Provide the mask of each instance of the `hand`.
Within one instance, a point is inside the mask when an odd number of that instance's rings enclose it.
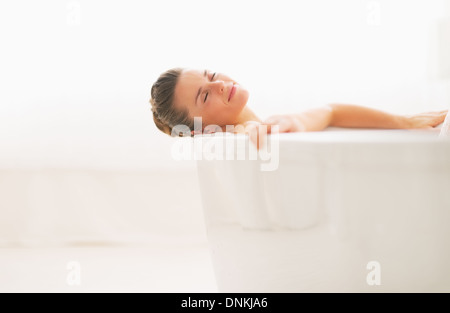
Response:
[[[249,125],[245,130],[249,133],[250,139],[256,146],[258,150],[264,141],[267,134],[276,133],[281,133],[296,132],[305,131],[305,127],[300,123],[300,121],[293,116],[289,115],[275,115],[268,118],[261,123],[254,123]],[[272,127],[276,125],[279,128]]]
[[[419,114],[411,115],[404,116],[404,121],[405,129],[421,129],[425,128],[426,129],[433,128],[444,122],[445,118],[448,113],[448,109],[443,111],[433,112],[428,112]]]

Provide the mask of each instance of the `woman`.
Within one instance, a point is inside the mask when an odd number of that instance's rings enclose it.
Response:
[[[223,131],[227,131],[226,125],[236,126],[241,125],[245,126],[245,132],[249,132],[253,129],[258,129],[260,135],[266,134],[259,125],[267,125],[267,133],[273,132],[271,125],[279,125],[279,132],[319,131],[331,126],[337,127],[358,128],[403,129],[432,128],[444,122],[447,111],[433,112],[411,115],[395,115],[361,106],[342,104],[333,104],[296,114],[274,115],[263,121],[247,106],[249,92],[235,81],[224,74],[205,70],[174,68],[163,73],[153,85],[151,91],[151,100],[154,122],[161,131],[172,136],[177,136],[182,134],[176,131],[177,125],[185,125],[184,129],[189,129],[189,134],[194,135],[194,117],[201,117],[202,124],[201,132],[205,131],[205,127],[209,125],[217,125]],[[252,140],[257,144],[256,136],[251,136]]]

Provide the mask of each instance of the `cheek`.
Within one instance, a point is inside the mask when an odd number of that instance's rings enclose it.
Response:
[[[207,104],[206,103],[202,109],[202,115],[205,121],[209,122],[207,123],[209,124],[213,124],[218,123],[218,121],[221,117],[223,114],[222,104],[217,101],[213,101],[213,99],[210,99]]]
[[[231,118],[233,114],[232,115],[233,112],[222,103],[218,103],[217,105],[212,105],[208,107],[205,107],[204,111],[203,112],[204,120],[207,124],[211,125],[212,124],[223,125],[230,122],[230,118]]]
[[[245,106],[247,102],[248,98],[248,91],[242,88],[235,96],[235,97],[230,104],[224,104],[223,99],[219,97],[215,97],[210,99],[207,104],[203,107],[202,114],[205,122],[206,120],[208,125],[215,124],[221,125],[230,124],[234,124],[237,117],[242,110]]]

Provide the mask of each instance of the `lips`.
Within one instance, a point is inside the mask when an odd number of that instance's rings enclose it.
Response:
[[[234,95],[236,91],[236,87],[235,84],[233,84],[231,89],[230,92],[228,99],[228,101],[230,101]]]

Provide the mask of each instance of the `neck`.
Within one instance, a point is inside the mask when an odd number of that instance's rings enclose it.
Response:
[[[234,123],[234,126],[239,125],[243,125],[244,127],[250,122],[256,122],[260,123],[262,122],[258,116],[250,109],[246,106],[244,108],[239,115],[237,119],[236,123]],[[226,126],[222,126],[224,133],[226,130]]]
[[[246,106],[245,106],[238,117],[238,119],[236,125],[241,124],[243,125],[248,122],[253,121],[260,122],[261,124],[261,120],[257,117],[255,113]]]

